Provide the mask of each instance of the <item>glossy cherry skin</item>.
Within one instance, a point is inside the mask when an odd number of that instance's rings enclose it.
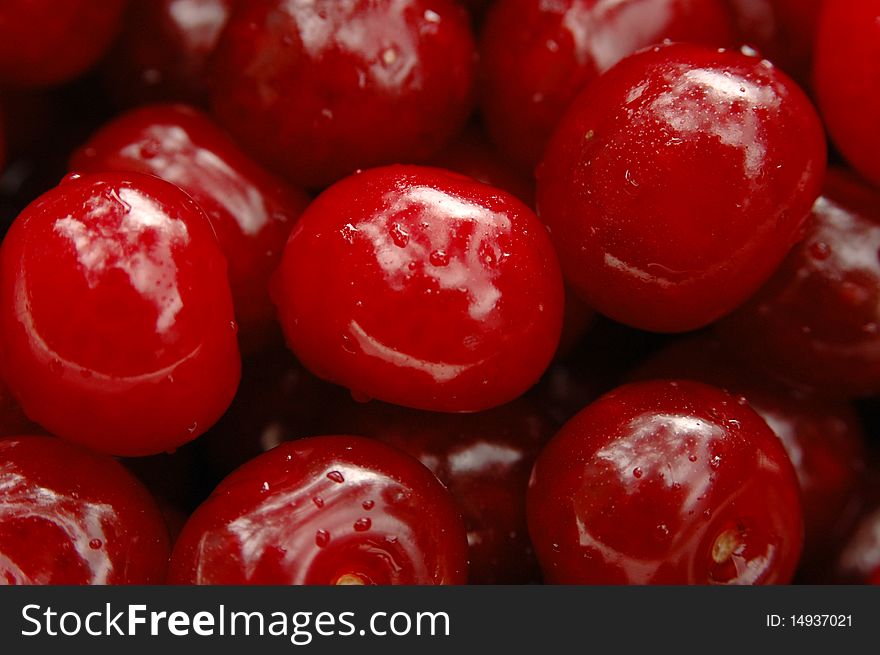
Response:
[[[538,171],[538,213],[550,228],[568,282],[596,310],[616,320],[643,329],[662,332],[686,331],[704,326],[739,306],[767,279],[796,240],[819,191],[825,167],[825,143],[818,117],[803,92],[782,72],[756,57],[684,44],[675,44],[646,50],[624,60],[586,89],[575,101],[556,131]]]
[[[733,45],[733,33],[730,15],[721,0],[626,0],[611,3],[600,0],[498,0],[490,11],[481,34],[481,108],[488,128],[494,140],[504,152],[531,168],[537,163],[551,134],[572,101],[585,86],[624,57],[640,49],[669,39],[718,46]]]
[[[775,375],[791,381],[820,388],[831,394],[866,395],[880,391],[880,194],[850,174],[834,170],[829,172],[822,197],[814,206],[812,221],[805,239],[796,246],[769,283],[744,306],[719,325],[722,336],[739,353]]]
[[[876,119],[880,112],[880,0],[839,0],[825,3],[820,19],[814,58],[813,80],[818,103],[826,126],[834,143],[853,167],[875,185],[880,187],[880,122]]]
[[[541,453],[533,471],[528,494],[529,529],[545,578],[548,583],[631,584],[769,584],[790,582],[797,565],[804,536],[796,475],[783,448],[766,423],[745,404],[715,388],[689,381],[657,381],[622,386],[597,400],[570,421]]]
[[[239,379],[240,363],[225,262],[205,214],[184,192],[158,178],[136,173],[71,176],[32,203],[16,220],[3,243],[0,258],[0,336],[4,380],[28,416],[54,434],[105,452],[118,455],[142,455],[171,450],[198,436],[219,418],[231,401]]]
[[[754,47],[764,56],[791,75],[800,83],[809,82],[815,37],[823,0],[725,0],[732,11],[741,42]]]
[[[322,436],[285,443],[255,459],[228,476],[190,518],[174,548],[169,581],[180,584],[290,584],[371,585],[394,584],[462,584],[466,581],[467,543],[464,529],[452,498],[430,471],[411,457],[373,440],[348,436]]]
[[[54,0],[29,0],[25,2],[4,2],[0,11],[0,84],[42,86],[64,82],[88,70],[104,53],[119,29],[125,0],[72,0],[61,2]]]
[[[415,457],[431,470],[452,494],[462,514],[467,531],[469,550],[469,584],[524,584],[540,582],[541,577],[528,534],[525,509],[527,484],[532,466],[541,448],[552,436],[555,426],[534,404],[522,399],[492,410],[473,414],[440,414],[417,411],[377,402],[351,404],[337,419],[338,428],[352,433],[375,438]]]
[[[22,436],[0,439],[0,584],[82,585],[87,584],[159,584],[164,582],[170,549],[167,531],[158,509],[146,489],[119,464],[109,457],[100,455],[53,437]]]
[[[535,383],[546,368],[559,341],[563,309],[563,287],[557,261],[544,227],[524,204],[503,191],[445,170],[413,166],[391,166],[359,173],[332,186],[312,203],[295,227],[286,248],[276,282],[275,297],[288,343],[302,363],[319,377],[343,385],[359,395],[418,409],[455,412],[484,410],[511,401]]]
[[[233,7],[234,0],[128,0],[122,31],[106,62],[105,72],[110,95],[126,104],[139,104],[167,100],[187,101],[197,103],[207,100],[209,61]]]
[[[801,568],[825,565],[841,539],[852,526],[847,509],[858,497],[863,488],[867,455],[865,437],[852,403],[790,388],[744,366],[734,358],[732,352],[711,336],[702,336],[682,341],[663,350],[640,366],[631,378],[635,380],[685,378],[718,386],[744,397],[780,439],[795,469],[800,486],[805,528],[805,541]]]
[[[72,156],[71,169],[78,172],[131,171],[152,174],[173,183],[188,193],[207,213],[227,260],[240,340],[249,349],[266,341],[275,323],[275,309],[269,295],[269,279],[279,263],[290,229],[310,200],[306,194],[264,170],[243,153],[204,113],[184,105],[154,105],[136,109],[117,118],[100,130]]]
[[[484,183],[500,188],[513,194],[530,207],[535,206],[534,178],[523,173],[521,168],[513,165],[496,150],[482,131],[477,129],[470,129],[432,159],[431,165],[462,173]],[[575,294],[566,288],[564,307],[563,329],[557,353],[557,357],[570,351],[584,334],[594,318],[594,311]]]
[[[471,110],[474,81],[475,48],[466,11],[451,0],[318,0],[314,2],[288,2],[284,0],[257,0],[239,3],[218,43],[213,66],[212,108],[221,123],[262,161],[303,186],[321,188],[360,168],[404,161],[423,161],[443,146],[461,129]]]

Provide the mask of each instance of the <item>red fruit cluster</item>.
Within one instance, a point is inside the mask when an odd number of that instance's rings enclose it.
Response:
[[[251,0],[108,0],[64,3],[33,0],[0,8],[0,584],[762,584],[877,581],[880,559],[874,435],[880,412],[880,0]]]

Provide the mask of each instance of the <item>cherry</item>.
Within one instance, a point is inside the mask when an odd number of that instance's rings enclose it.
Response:
[[[230,283],[242,342],[249,350],[267,341],[275,322],[275,309],[269,296],[269,278],[279,264],[284,246],[292,226],[308,202],[308,197],[262,169],[239,150],[205,114],[184,105],[155,105],[136,109],[113,120],[92,137],[71,159],[71,169],[82,173],[109,170],[150,173],[175,184],[188,193],[208,214],[228,262]]]
[[[528,534],[525,509],[526,491],[531,468],[541,448],[552,435],[554,426],[538,408],[528,401],[519,400],[493,410],[472,414],[440,414],[417,411],[376,402],[352,404],[337,419],[337,429],[377,439],[415,457],[431,470],[450,491],[462,513],[468,535],[470,584],[526,584],[540,581],[540,574]]]
[[[689,381],[659,381],[625,385],[605,395],[573,418],[540,454],[533,471],[528,494],[529,529],[547,583],[634,584],[766,584],[790,582],[803,544],[803,528],[796,476],[784,449],[763,420],[733,396],[709,386]]]
[[[99,455],[52,437],[24,436],[0,439],[0,584],[155,584],[164,582],[170,547],[166,529],[156,505],[144,487],[119,464],[108,457]]]
[[[406,160],[424,160],[442,147],[460,130],[470,113],[476,51],[465,10],[450,0],[318,0],[308,3],[279,0],[256,0],[238,3],[216,49],[213,70],[212,106],[220,122],[262,161],[307,187],[322,187],[360,168]]]
[[[449,171],[413,166],[391,166],[362,172],[333,185],[313,202],[296,225],[285,250],[274,293],[289,345],[303,364],[321,378],[346,386],[356,394],[418,409],[437,411],[480,411],[514,400],[536,382],[547,366],[558,343],[562,319],[563,287],[555,256],[543,226],[526,206],[505,192]]]
[[[503,150],[522,164],[532,167],[539,159],[554,128],[577,93],[600,74],[631,53],[667,39],[723,46],[733,44],[733,29],[729,13],[721,0],[626,0],[608,3],[600,0],[497,0],[489,13],[481,36],[482,110],[492,137]]]
[[[55,0],[29,0],[25,2],[4,2],[0,11],[0,83],[31,86],[42,86],[63,82],[80,75],[96,63],[110,44],[119,28],[125,0],[70,0],[60,3]]]
[[[738,352],[779,377],[822,389],[833,394],[866,395],[880,391],[880,194],[845,172],[832,169],[827,176],[823,194],[814,207],[813,218],[805,239],[797,245],[768,284],[744,306],[719,326],[720,333]]]
[[[220,417],[235,393],[240,367],[225,262],[203,211],[177,187],[151,176],[136,173],[72,176],[33,202],[14,222],[0,250],[0,339],[4,379],[28,416],[52,433],[114,455],[145,455],[173,449],[198,436]]]
[[[795,469],[800,486],[805,528],[805,546],[800,567],[809,569],[824,565],[851,525],[847,509],[858,497],[862,489],[867,456],[864,435],[853,406],[849,403],[789,388],[747,368],[732,358],[732,353],[711,336],[700,336],[674,344],[642,364],[633,375],[633,379],[687,378],[722,387],[733,393],[742,395],[780,439]]]
[[[854,168],[880,187],[880,122],[876,119],[880,112],[880,13],[880,0],[837,0],[824,3],[816,39],[813,76],[816,94],[825,124],[834,143]]]
[[[733,14],[741,39],[746,43],[757,48],[765,56],[800,82],[804,83],[809,81],[814,42],[823,0],[726,0]]]
[[[207,82],[209,61],[231,12],[235,0],[128,0],[122,31],[113,50],[107,59],[105,70],[109,94],[128,105],[167,100],[182,100],[199,103],[207,99]]]
[[[501,188],[516,196],[530,207],[534,207],[534,181],[520,170],[501,157],[488,141],[485,135],[479,130],[471,129],[432,159],[432,165],[462,173],[484,183]],[[576,296],[570,289],[566,288],[564,306],[563,329],[557,356],[570,352],[592,322],[594,315],[594,311]]]
[[[451,497],[433,475],[415,459],[373,440],[346,436],[323,436],[286,443],[256,458],[228,476],[190,518],[173,550],[169,580],[178,584],[462,584],[466,579],[467,547],[464,529]]]
[[[641,329],[665,332],[685,331],[708,324],[741,304],[769,277],[795,241],[818,193],[825,166],[825,147],[820,123],[807,98],[787,76],[759,58],[684,44],[656,47],[629,57],[590,85],[575,101],[555,133],[537,173],[539,214],[548,225],[569,283],[597,311]]]

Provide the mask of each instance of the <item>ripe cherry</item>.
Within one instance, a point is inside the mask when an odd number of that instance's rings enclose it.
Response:
[[[817,99],[826,126],[834,143],[854,168],[876,185],[880,187],[880,121],[876,120],[880,112],[880,13],[880,0],[836,0],[824,3],[820,19],[814,59],[813,78]]]
[[[149,173],[173,183],[188,193],[208,214],[228,263],[230,284],[242,342],[249,351],[267,341],[275,324],[275,309],[269,296],[269,278],[277,267],[290,230],[309,200],[305,194],[265,171],[240,151],[206,115],[186,105],[154,105],[133,110],[113,120],[96,133],[71,159],[71,169],[78,172],[97,172],[107,170]]]
[[[226,265],[205,214],[183,191],[157,178],[137,173],[71,176],[32,203],[15,221],[0,250],[0,341],[5,382],[28,416],[54,434],[115,455],[145,455],[173,449],[198,436],[220,417],[235,393],[240,366]]]
[[[820,123],[807,98],[788,77],[757,57],[675,43],[630,56],[600,78],[576,100],[557,129],[538,171],[538,214],[548,224],[569,283],[591,306],[614,319],[643,329],[666,332],[683,331],[706,325],[740,305],[769,277],[795,241],[818,193],[825,166],[825,147]]]
[[[212,107],[220,122],[260,160],[307,187],[322,187],[362,167],[425,159],[437,151],[461,129],[471,109],[474,77],[475,49],[466,11],[452,0],[317,0],[313,2],[288,2],[284,0],[255,0],[237,4],[217,47],[213,63]]]
[[[207,99],[208,67],[209,61],[231,12],[235,0],[128,0],[121,33],[106,61],[105,72],[108,90],[112,97],[130,105],[169,100],[185,101],[199,103]]]
[[[765,584],[790,582],[797,565],[804,534],[796,475],[781,444],[762,419],[733,396],[712,387],[689,381],[662,381],[625,385],[600,398],[567,423],[540,455],[532,474],[528,496],[529,529],[547,583],[634,584]]]
[[[415,457],[431,470],[450,491],[462,513],[468,536],[470,584],[524,584],[540,582],[540,574],[528,534],[525,509],[527,485],[531,468],[541,448],[552,435],[554,424],[532,403],[522,399],[495,409],[473,414],[440,414],[417,411],[376,402],[349,404],[337,419],[337,429],[377,439]]]
[[[328,585],[421,584],[461,584],[466,580],[467,544],[464,529],[451,496],[430,472],[412,457],[372,440],[345,436],[323,436],[285,443],[249,462],[226,478],[192,516],[174,548],[169,580],[178,584],[321,584]]]
[[[641,365],[633,375],[633,379],[657,379],[686,378],[721,387],[746,399],[780,439],[795,469],[800,486],[805,528],[804,552],[800,564],[803,570],[824,566],[847,531],[852,527],[848,509],[858,498],[864,482],[867,455],[865,438],[853,404],[788,387],[744,366],[734,359],[730,350],[709,335],[684,340],[668,347]]]
[[[563,288],[557,262],[544,227],[527,207],[507,193],[452,172],[415,166],[391,166],[356,174],[330,187],[309,206],[291,234],[277,279],[276,300],[288,343],[301,362],[319,377],[345,386],[360,395],[419,409],[438,411],[480,411],[515,399],[536,382],[547,366],[559,341],[563,308]]]
[[[42,86],[63,82],[80,75],[96,63],[110,44],[118,31],[125,0],[68,0],[60,3],[55,0],[29,0],[25,2],[4,2],[0,10],[0,83],[8,85]]]
[[[831,170],[827,176],[823,194],[814,207],[812,220],[805,238],[793,250],[768,284],[745,305],[718,326],[721,334],[737,352],[779,377],[835,394],[866,395],[880,391],[880,193],[845,172]]]
[[[585,86],[624,57],[640,49],[669,39],[718,46],[733,45],[733,29],[729,13],[721,0],[627,0],[612,2],[597,0],[497,0],[489,13],[481,37],[481,106],[487,126],[495,142],[518,162],[532,167],[537,163],[554,128],[571,102]]]
[[[0,439],[0,584],[99,584],[158,584],[164,582],[169,552],[168,534],[158,509],[145,488],[119,464],[110,458],[51,437],[22,436]]]

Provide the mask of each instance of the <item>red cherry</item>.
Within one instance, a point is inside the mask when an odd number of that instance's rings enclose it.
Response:
[[[796,475],[780,442],[759,416],[731,395],[698,383],[664,381],[626,385],[602,397],[573,418],[541,453],[533,471],[528,494],[529,530],[547,582],[605,584],[767,584],[791,581],[802,546],[803,528]]]
[[[553,425],[537,407],[523,399],[489,411],[472,414],[441,414],[422,412],[376,402],[352,404],[338,419],[337,427],[352,433],[372,437],[413,456],[427,466],[450,491],[462,513],[468,535],[470,584],[526,584],[540,581],[540,574],[528,534],[525,509],[526,491],[531,468],[541,448],[552,435]]]
[[[55,434],[114,455],[145,455],[173,449],[203,433],[224,412],[236,390],[240,365],[225,263],[205,215],[189,197],[172,184],[138,173],[71,176],[31,204],[15,221],[0,250],[0,340],[5,381],[29,417]]]
[[[538,161],[553,130],[576,95],[591,81],[629,54],[667,39],[721,46],[732,45],[733,33],[730,16],[721,0],[626,0],[608,3],[600,0],[498,0],[489,13],[480,39],[482,79],[481,107],[489,130],[497,144],[520,163],[531,167]]]
[[[733,13],[742,41],[757,48],[761,53],[800,82],[804,83],[809,81],[814,42],[823,0],[725,0]]]
[[[834,394],[865,395],[880,391],[880,193],[866,186],[856,178],[840,171],[829,171],[823,195],[813,208],[813,219],[805,239],[797,245],[768,284],[744,306],[719,326],[721,334],[737,351],[779,377],[820,388]]]
[[[743,303],[769,276],[796,240],[819,190],[825,166],[825,149],[821,126],[807,98],[788,77],[764,61],[733,52],[676,44],[634,54],[600,78],[579,96],[556,131],[538,171],[538,212],[550,228],[569,282],[591,306],[614,319],[643,329],[666,332],[683,331],[706,325]]]
[[[470,112],[476,53],[466,12],[451,0],[322,0],[306,3],[281,0],[255,0],[238,4],[217,48],[214,60],[212,106],[221,123],[262,161],[307,187],[322,187],[360,168],[406,160],[424,160],[442,147],[460,130]]]
[[[166,100],[185,100],[198,103],[207,98],[207,79],[208,63],[231,12],[235,0],[128,0],[122,31],[113,50],[107,58],[106,74],[110,94],[126,104],[138,104]]]
[[[813,77],[817,99],[826,126],[834,143],[853,166],[876,185],[880,186],[880,94],[880,0],[836,0],[824,2],[815,47]]]
[[[124,0],[28,0],[24,2],[4,2],[0,10],[0,83],[16,85],[41,86],[67,81],[89,69],[103,54],[118,31],[124,4]]]
[[[534,181],[501,157],[489,143],[485,135],[479,130],[471,129],[435,157],[431,163],[436,166],[464,174],[486,184],[498,187],[513,194],[530,207],[535,206],[534,189]],[[569,353],[583,336],[594,319],[594,311],[570,290],[566,287],[564,306],[563,328],[557,353],[557,357],[563,356]]]
[[[0,439],[0,584],[155,584],[164,582],[169,552],[168,534],[157,507],[145,488],[117,462],[55,438],[27,436]]]
[[[373,440],[344,436],[322,436],[285,443],[246,464],[225,479],[188,521],[172,555],[170,581],[179,584],[462,584],[466,579],[467,547],[464,529],[451,497],[433,475],[415,459]]]
[[[239,150],[205,114],[184,105],[155,105],[134,110],[117,118],[97,132],[71,159],[71,168],[79,172],[132,171],[153,174],[182,188],[205,210],[216,232],[229,266],[229,277],[242,342],[252,351],[256,345],[266,342],[275,324],[275,309],[269,296],[269,278],[279,264],[284,246],[292,226],[308,202],[308,197],[262,169]]]
[[[668,347],[640,366],[634,374],[633,379],[687,378],[722,387],[735,394],[743,396],[780,439],[794,466],[800,486],[805,528],[805,547],[800,568],[810,569],[824,564],[847,531],[852,527],[847,509],[858,497],[863,485],[867,454],[864,435],[854,408],[849,402],[830,399],[786,387],[744,367],[731,358],[731,352],[711,337],[704,336],[683,341]]]
[[[560,337],[564,287],[546,231],[528,207],[503,191],[447,171],[413,166],[393,166],[366,171],[335,184],[312,203],[295,227],[286,248],[277,281],[276,300],[288,343],[302,363],[320,377],[345,386],[360,395],[419,409],[438,411],[480,411],[514,400],[536,382],[549,363]]]

